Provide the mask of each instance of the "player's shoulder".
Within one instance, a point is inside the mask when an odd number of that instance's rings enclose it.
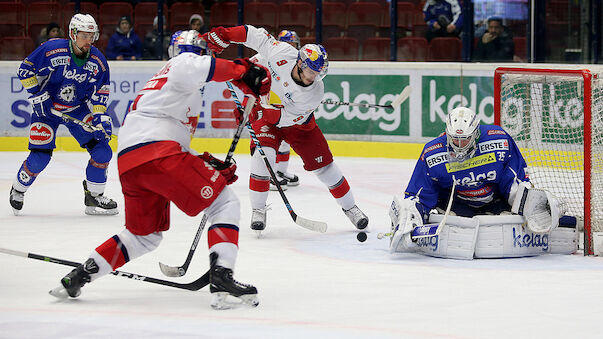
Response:
[[[480,132],[481,136],[480,139],[484,139],[488,140],[493,139],[508,138],[510,137],[508,133],[501,127],[496,125],[480,125]]]
[[[56,55],[70,55],[69,44],[69,40],[65,39],[61,39],[57,38],[58,39],[51,39],[41,44],[37,49],[43,51],[44,51],[46,57],[50,57]]]
[[[447,145],[446,136],[447,135],[443,134],[426,143],[421,154],[421,160],[425,160],[428,157],[441,153],[447,153]]]
[[[99,65],[103,71],[105,73],[108,69],[108,63],[105,56],[103,54],[97,47],[93,46],[91,46],[89,58],[89,61],[93,62]]]

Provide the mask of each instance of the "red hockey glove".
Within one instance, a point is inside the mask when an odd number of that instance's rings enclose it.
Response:
[[[271,80],[270,73],[266,67],[253,63],[247,58],[242,59],[236,59],[232,61],[247,68],[246,70],[242,75],[241,79],[233,80],[232,83],[242,90],[246,94],[252,94],[258,97],[266,95],[270,93]]]
[[[256,103],[251,113],[249,117],[250,124],[258,120],[262,120],[267,123],[272,125],[276,125],[279,121],[281,116],[281,109],[270,105],[261,105]]]
[[[235,162],[230,163],[226,163],[216,158],[209,153],[204,151],[203,155],[198,156],[203,160],[220,172],[220,173],[226,180],[228,185],[234,183],[239,177],[235,174],[237,167]]]
[[[220,27],[213,28],[210,32],[203,34],[202,37],[207,43],[208,47],[214,52],[218,54],[222,53],[224,49],[225,49],[229,46],[231,42],[245,42],[247,34],[246,26],[242,25],[228,28]]]

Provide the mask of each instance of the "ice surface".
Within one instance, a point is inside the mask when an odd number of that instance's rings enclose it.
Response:
[[[387,209],[393,195],[402,192],[410,176],[415,161],[384,159],[340,158],[336,160],[351,186],[359,206],[370,218],[368,241],[359,244],[354,228],[325,188],[312,174],[303,171],[299,157],[292,157],[290,170],[300,176],[301,185],[285,192],[297,214],[306,218],[328,222],[329,230],[324,234],[310,232],[293,223],[277,193],[271,192],[267,228],[259,239],[249,227],[250,209],[247,191],[249,156],[236,155],[240,179],[233,186],[241,201],[240,250],[234,277],[240,281],[254,284],[259,290],[260,305],[254,309],[246,308],[224,311],[211,310],[209,289],[193,292],[110,276],[104,277],[84,287],[80,298],[61,301],[47,294],[71,268],[46,262],[0,254],[0,338],[71,338],[120,337],[169,338],[179,337],[212,338],[559,338],[598,337],[603,316],[603,259],[578,255],[566,256],[555,255],[516,259],[460,261],[439,259],[409,254],[389,255],[387,239],[377,240],[376,233],[389,231]],[[124,228],[123,202],[115,162],[111,163],[106,195],[118,201],[121,213],[116,216],[84,216],[82,181],[88,157],[86,153],[55,153],[50,164],[26,194],[22,216],[14,217],[8,202],[9,190],[17,169],[28,153],[0,153],[0,194],[6,201],[0,205],[0,247],[83,262],[94,248]],[[157,262],[180,266],[186,257],[200,218],[190,218],[172,206],[172,227],[157,250],[125,265],[122,270],[182,282],[190,282],[203,274],[209,267],[205,234],[187,273],[183,278],[162,277]]]

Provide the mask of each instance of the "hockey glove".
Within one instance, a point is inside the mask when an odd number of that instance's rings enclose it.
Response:
[[[227,185],[234,183],[239,177],[235,174],[237,167],[235,162],[230,163],[226,163],[216,158],[207,152],[202,153],[199,157],[217,170],[226,179]]]
[[[230,44],[230,40],[228,37],[227,30],[223,27],[216,27],[209,32],[202,35],[206,42],[209,49],[218,54],[222,53]]]
[[[47,91],[46,91],[30,96],[29,100],[32,105],[33,109],[33,113],[39,117],[46,117],[51,113],[52,103],[50,96]]]
[[[514,213],[524,216],[528,229],[534,233],[547,233],[551,231],[559,225],[559,220],[564,214],[566,209],[566,205],[562,203],[552,194],[548,191],[540,189],[533,188],[529,182],[521,182],[518,186],[511,210]]]
[[[112,121],[111,117],[105,114],[95,114],[91,122],[96,129],[92,132],[95,139],[100,141],[106,139],[110,139],[112,132]]]
[[[268,95],[270,91],[271,79],[269,72],[265,67],[251,62],[247,57],[243,59],[236,59],[232,61],[238,64],[244,66],[246,70],[240,79],[234,80],[231,82],[242,90],[246,94],[252,94],[258,97]]]

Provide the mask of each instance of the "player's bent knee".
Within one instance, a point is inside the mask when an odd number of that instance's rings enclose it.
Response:
[[[34,173],[40,173],[47,166],[51,159],[53,151],[51,150],[39,150],[31,150],[30,154],[27,159],[27,166],[28,170]]]
[[[162,232],[157,232],[146,235],[136,235],[131,233],[127,228],[118,235],[118,236],[122,243],[128,251],[129,260],[131,260],[154,250],[158,247],[162,240]]]
[[[238,225],[240,217],[240,202],[232,189],[227,185],[209,207],[204,210],[208,217],[210,225],[217,224],[227,224]]]
[[[113,153],[110,147],[107,143],[97,143],[91,148],[87,148],[90,155],[93,160],[97,163],[109,163],[112,158]]]

